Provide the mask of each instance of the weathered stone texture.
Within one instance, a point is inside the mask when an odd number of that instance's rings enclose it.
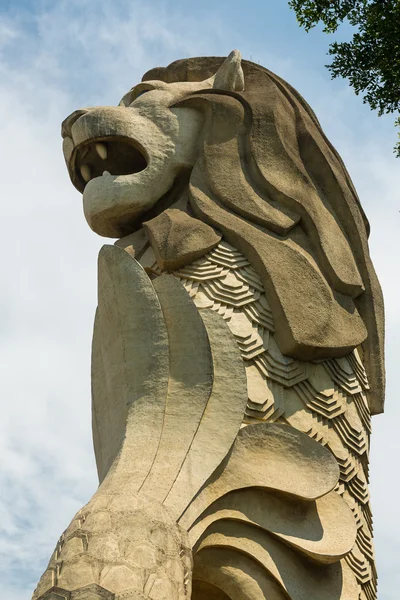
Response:
[[[34,600],[376,600],[376,581],[368,484],[370,416],[383,410],[383,309],[381,293],[368,253],[368,226],[352,184],[339,156],[325,137],[312,110],[292,87],[262,67],[245,61],[236,50],[225,60],[214,58],[187,59],[152,71],[122,99],[120,106],[77,110],[63,124],[64,154],[73,184],[83,193],[84,213],[92,229],[101,235],[121,238],[112,246],[103,246],[98,257],[98,303],[92,345],[92,392],[93,436],[100,486],[88,504],[79,511],[61,537],[33,596]]]

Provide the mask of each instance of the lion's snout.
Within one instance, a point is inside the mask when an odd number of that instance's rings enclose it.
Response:
[[[82,109],[78,109],[71,113],[62,123],[61,128],[61,132],[62,138],[70,137],[72,138],[71,128],[77,119],[87,113],[91,109],[87,108]]]
[[[147,168],[148,161],[147,154],[143,147],[131,135],[130,128],[127,124],[126,115],[120,116],[121,111],[128,111],[123,107],[98,107],[79,109],[75,111],[65,119],[62,125],[63,146],[64,154],[72,182],[82,194],[87,183],[93,179],[109,173],[113,176],[135,174]]]

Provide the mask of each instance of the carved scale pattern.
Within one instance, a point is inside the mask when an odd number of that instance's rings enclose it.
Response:
[[[356,519],[358,530],[356,543],[352,551],[345,559],[353,571],[359,584],[359,600],[375,600],[377,584],[372,537],[372,519],[369,502],[368,479],[368,462],[370,426],[370,413],[366,396],[369,386],[366,373],[357,349],[346,357],[313,363],[298,361],[282,355],[275,341],[273,316],[260,278],[243,255],[223,240],[218,246],[200,259],[174,273],[180,280],[198,308],[211,308],[224,318],[236,339],[245,363],[248,383],[248,404],[243,425],[261,421],[289,423],[330,449],[336,458],[340,468],[340,481],[336,489],[350,507]],[[150,246],[139,261],[153,277],[161,273]]]

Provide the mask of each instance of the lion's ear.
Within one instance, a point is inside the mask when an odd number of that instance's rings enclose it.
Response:
[[[215,89],[230,91],[244,91],[244,76],[241,64],[241,53],[237,50],[233,50],[226,59],[213,77],[212,86]]]

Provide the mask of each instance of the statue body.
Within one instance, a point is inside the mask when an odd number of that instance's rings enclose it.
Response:
[[[92,349],[93,436],[100,486],[90,502],[77,514],[61,538],[32,599],[187,600],[375,600],[376,582],[368,488],[368,458],[371,415],[383,411],[383,307],[380,289],[367,251],[368,226],[350,179],[338,155],[323,134],[313,112],[295,90],[262,67],[243,61],[235,50],[227,59],[188,59],[151,71],[122,100],[120,106],[78,110],[63,123],[64,153],[72,181],[83,193],[84,212],[90,226],[101,235],[119,238],[114,246],[105,245],[99,253],[99,288]]]

